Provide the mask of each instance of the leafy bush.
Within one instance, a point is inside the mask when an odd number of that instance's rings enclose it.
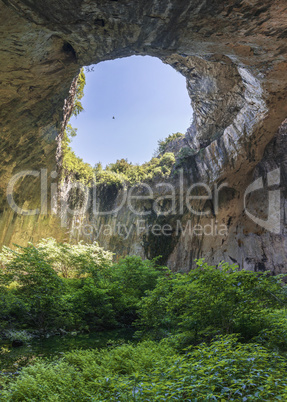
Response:
[[[27,311],[27,307],[23,301],[17,296],[17,292],[8,288],[2,284],[0,287],[0,331],[8,327],[14,326],[18,327],[17,326],[25,316],[26,318]]]
[[[33,325],[40,329],[46,329],[55,325],[55,321],[59,318],[61,295],[63,291],[64,285],[60,278],[52,267],[35,247],[29,245],[28,247],[20,248],[20,252],[14,252],[14,257],[5,267],[1,277],[1,284],[8,284],[16,280],[20,286],[14,294],[20,299],[25,306],[26,312],[24,319],[28,324]]]
[[[125,175],[112,171],[107,170],[103,170],[99,172],[98,172],[95,177],[96,183],[97,184],[110,186],[113,185],[119,188],[123,187],[126,180],[126,179]]]
[[[156,261],[143,261],[138,257],[127,257],[116,264],[112,264],[112,253],[106,251],[96,243],[90,244],[84,244],[80,242],[76,245],[69,245],[65,243],[59,243],[53,238],[41,240],[35,248],[31,243],[28,247],[22,247],[17,251],[5,248],[0,256],[3,266],[0,277],[0,286],[2,290],[0,298],[0,316],[3,320],[3,329],[37,328],[44,331],[61,328],[70,329],[85,329],[102,330],[131,324],[137,316],[136,309],[140,300],[144,295],[146,290],[154,289],[158,277],[163,276],[163,270],[156,267]]]
[[[94,180],[94,172],[92,167],[90,164],[86,163],[74,153],[69,145],[71,141],[68,135],[68,131],[66,129],[62,142],[63,161],[62,163],[63,173],[63,177],[69,177],[73,181],[79,181],[86,185],[91,185]]]
[[[25,330],[7,330],[9,331],[5,331],[5,336],[11,341],[17,340],[22,342],[25,343],[29,341],[33,338],[33,336]]]
[[[282,351],[287,351],[287,317],[286,308],[281,310],[277,310],[269,312],[267,310],[265,313],[266,326],[259,333],[253,340],[262,344],[270,349],[274,349]]]
[[[188,146],[186,146],[182,148],[177,156],[177,159],[175,165],[175,170],[176,170],[184,166],[188,158],[189,158],[195,154],[197,152]]]
[[[175,162],[175,157],[173,153],[167,153],[161,156],[153,158],[148,162],[141,165],[133,165],[124,159],[119,160],[115,163],[108,165],[105,170],[101,169],[98,165],[94,169],[96,177],[96,182],[100,185],[115,185],[118,187],[122,187],[125,185],[131,185],[151,180],[157,177],[165,178],[169,176],[172,168]]]
[[[274,353],[269,352],[261,346],[253,344],[242,345],[232,336],[220,337],[209,345],[204,344],[189,350],[186,355],[181,356],[166,343],[144,342],[137,345],[124,345],[110,349],[87,351],[77,351],[66,353],[62,359],[50,362],[40,361],[32,366],[22,369],[21,374],[7,383],[1,395],[5,401],[103,401],[165,401],[169,400],[182,401],[243,401],[286,400],[287,393],[286,360]]]
[[[73,152],[70,146],[71,138],[77,135],[77,129],[73,128],[71,124],[67,124],[62,140],[62,179],[69,177],[73,181],[79,181],[86,185],[91,185],[94,180],[94,172],[92,166],[86,163]],[[77,80],[75,95],[73,102],[72,111],[71,116],[76,116],[84,110],[81,101],[84,95],[84,89],[86,82],[85,74],[84,73],[84,69],[82,68],[79,73]]]
[[[169,400],[188,401],[271,401],[287,399],[287,364],[285,353],[281,356],[273,350],[285,351],[287,346],[286,287],[279,276],[238,270],[236,266],[223,263],[218,267],[209,266],[202,260],[198,260],[197,268],[186,274],[173,273],[166,268],[158,267],[156,261],[142,261],[140,257],[130,256],[113,265],[111,261],[111,253],[106,252],[96,244],[86,245],[82,243],[71,246],[59,243],[52,239],[47,239],[40,242],[37,247],[30,245],[15,252],[5,247],[0,257],[2,267],[0,278],[0,317],[7,320],[8,326],[4,330],[12,338],[27,334],[22,328],[33,327],[46,330],[51,328],[86,329],[100,330],[133,324],[138,318],[139,335],[156,338],[157,342],[151,340],[99,350],[74,351],[64,354],[63,358],[52,361],[39,360],[34,364],[23,369],[18,376],[0,376],[1,384],[0,399],[7,401],[163,401]],[[8,353],[2,350],[1,357]]]
[[[160,162],[160,164],[169,168],[171,168],[175,162],[175,157],[173,153],[171,152],[167,153],[166,153],[161,157]]]
[[[123,174],[128,175],[130,170],[131,168],[132,170],[133,165],[126,160],[128,159],[119,159],[121,160],[117,160],[116,163],[112,163],[108,165],[106,169],[119,174]]]
[[[143,260],[137,256],[127,256],[112,266],[110,268],[107,272],[110,276],[111,288],[111,294],[113,298],[114,309],[116,314],[117,321],[129,325],[138,317],[136,312],[139,301],[143,298],[147,290],[155,288],[158,278],[162,277],[165,273],[165,269],[157,266],[156,259],[152,260]]]
[[[179,138],[183,138],[186,136],[183,134],[178,132],[176,133],[170,134],[166,139],[158,141],[158,147],[156,151],[155,152],[157,155],[164,154],[166,151],[169,144]]]
[[[113,301],[110,292],[110,286],[102,287],[91,278],[88,277],[81,280],[74,289],[70,288],[71,291],[69,295],[69,310],[72,314],[72,318],[74,325],[77,329],[87,328],[100,331],[106,329],[114,328],[119,325],[115,319],[115,312],[113,308]]]
[[[0,299],[1,310],[0,315],[4,318],[8,325],[33,327],[42,330],[55,329],[63,327],[72,328],[76,326],[87,326],[96,327],[99,321],[108,316],[111,312],[110,304],[102,301],[106,297],[102,296],[108,289],[98,289],[97,282],[106,268],[111,265],[112,253],[104,251],[97,243],[85,244],[81,242],[76,245],[69,245],[65,243],[58,243],[53,238],[41,240],[36,249],[31,243],[28,247],[22,247],[17,251],[5,248],[0,256],[3,266],[0,278],[0,284],[3,290]],[[106,327],[110,326],[108,319]],[[17,286],[10,287],[17,282]],[[63,280],[63,277],[71,280]]]
[[[209,266],[201,260],[197,260],[197,268],[186,274],[172,274],[160,280],[154,290],[149,292],[147,297],[142,299],[139,310],[140,319],[139,324],[145,332],[153,332],[155,336],[160,337],[173,332],[181,334],[182,340],[186,342],[199,342],[205,339],[209,339],[218,334],[239,333],[243,339],[247,341],[258,335],[262,329],[269,327],[266,318],[266,311],[286,306],[286,291],[281,282],[280,277],[274,277],[264,273],[259,275],[253,272],[243,270],[239,271],[236,266],[223,263],[218,269]]]
[[[186,146],[187,147],[183,147],[180,152],[178,156],[179,159],[182,160],[187,158],[193,155],[194,153],[194,152],[191,148]]]
[[[82,274],[88,273],[92,274],[102,270],[111,265],[113,254],[99,246],[97,242],[90,244],[84,243],[81,241],[74,245],[66,243],[60,243],[51,237],[46,239],[42,239],[37,245],[37,249],[52,266],[55,271],[65,278],[71,277],[78,277]]]
[[[81,68],[79,74],[77,78],[77,83],[75,96],[73,102],[73,115],[76,116],[84,110],[82,105],[81,100],[83,98],[84,94],[84,88],[86,84],[86,79],[84,71],[84,68]]]

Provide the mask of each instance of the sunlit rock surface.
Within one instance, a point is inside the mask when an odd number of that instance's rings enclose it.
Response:
[[[49,0],[1,0],[0,5],[1,33],[1,64],[0,119],[1,123],[0,206],[0,244],[36,242],[41,237],[54,236],[60,240],[95,239],[99,225],[117,224],[136,225],[139,218],[145,225],[170,224],[174,229],[169,237],[134,231],[127,239],[117,234],[99,234],[98,241],[118,254],[135,253],[148,257],[163,255],[163,260],[176,270],[189,270],[195,258],[204,257],[210,262],[217,263],[222,259],[237,263],[244,268],[258,270],[270,269],[274,272],[286,272],[286,232],[287,218],[286,197],[287,101],[287,5],[285,0],[253,1],[163,1],[138,1],[112,0],[108,1],[68,0],[63,1]],[[218,209],[213,200],[195,201],[204,211],[210,210],[210,215],[196,216],[184,207],[172,215],[159,216],[155,213],[142,217],[137,216],[125,206],[115,215],[92,216],[90,209],[80,219],[93,227],[91,234],[76,228],[76,219],[69,215],[66,228],[63,224],[63,210],[53,204],[57,195],[51,173],[61,171],[61,135],[64,124],[69,116],[73,94],[72,82],[81,66],[135,54],[157,56],[185,75],[194,113],[194,120],[187,132],[185,140],[190,152],[181,165],[184,177],[180,183],[180,172],[168,181],[176,190],[176,204],[180,204],[181,190],[185,195],[192,184],[202,182],[211,188],[226,183],[219,194]],[[14,202],[26,210],[41,208],[40,185],[47,188],[47,194],[42,192],[42,213],[30,216],[17,214],[7,203],[6,191],[8,183],[15,174],[29,169],[34,175],[16,183]],[[206,226],[211,224],[211,220],[227,227],[227,234],[207,234],[190,236],[185,230],[186,224]],[[269,191],[280,191],[280,202],[276,204],[275,218],[280,217],[280,227],[267,228]],[[99,195],[98,208],[120,206],[122,191]],[[262,176],[264,186],[245,197],[249,216],[244,210],[244,195],[249,185]],[[280,169],[280,183],[267,188],[268,173]],[[164,188],[153,183],[154,199],[164,195]],[[60,201],[69,198],[68,184],[58,192]],[[137,205],[138,209],[153,210],[151,203],[145,201]],[[261,225],[252,220],[251,215],[260,219]],[[36,173],[42,169],[42,183]],[[46,197],[49,205],[43,207]]]

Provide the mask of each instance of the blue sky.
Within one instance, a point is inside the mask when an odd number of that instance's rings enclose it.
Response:
[[[133,56],[131,57],[104,62],[94,65],[94,72],[86,72],[86,80],[85,95],[82,101],[84,110],[78,117],[70,119],[72,126],[78,128],[78,134],[72,141],[72,148],[78,156],[93,166],[100,161],[104,165],[125,157],[132,163],[141,163],[150,160],[159,140],[165,138],[170,134],[176,132],[185,133],[190,124],[192,116],[192,111],[184,77],[168,65],[163,64],[159,59],[147,56]]]

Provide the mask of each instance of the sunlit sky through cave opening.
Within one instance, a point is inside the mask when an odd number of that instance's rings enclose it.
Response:
[[[133,163],[141,164],[151,159],[159,141],[176,132],[185,133],[192,121],[192,111],[184,77],[170,66],[165,64],[157,58],[148,56],[133,56],[129,57],[102,62],[85,70],[86,84],[82,101],[84,109],[77,117],[73,117],[70,122],[72,126],[78,129],[77,136],[72,139],[72,148],[78,156],[93,166],[100,161],[103,166],[123,158]]]

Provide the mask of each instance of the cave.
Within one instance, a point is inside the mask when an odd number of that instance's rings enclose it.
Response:
[[[54,0],[3,0],[0,4],[0,14],[2,30],[1,53],[1,122],[0,241],[1,245],[22,244],[52,235],[59,240],[90,240],[74,229],[75,221],[72,216],[63,227],[62,217],[51,205],[51,188],[55,189],[55,172],[61,172],[62,149],[61,143],[64,130],[71,114],[79,68],[108,60],[135,55],[156,56],[185,76],[194,114],[193,121],[185,136],[186,146],[192,151],[184,157],[182,184],[179,179],[174,187],[180,191],[181,184],[185,190],[195,183],[203,183],[210,188],[221,189],[215,202],[211,197],[202,207],[210,210],[212,215],[191,216],[187,207],[167,218],[152,216],[152,224],[179,225],[166,249],[163,241],[154,242],[164,248],[165,262],[174,270],[187,270],[192,267],[193,259],[204,256],[209,263],[217,264],[222,260],[236,263],[242,268],[253,270],[270,270],[274,273],[286,272],[286,191],[287,69],[286,54],[287,6],[283,0],[265,2],[264,7],[260,1],[233,0],[229,3],[197,0],[162,2],[151,0],[133,3],[127,0],[109,1],[65,0],[60,3]],[[126,240],[113,236],[96,239],[104,246],[120,254],[138,254],[145,258],[152,257],[149,244],[152,240],[136,234]],[[124,208],[112,217],[99,217],[91,222],[89,211],[84,217],[92,224],[109,224],[109,219],[116,219],[119,224],[134,221],[132,213]],[[24,171],[28,176],[19,176],[13,200],[26,211],[40,209],[40,214],[20,214],[13,209],[7,191],[12,178]],[[65,201],[71,184],[66,180],[65,185],[58,189],[58,196]],[[122,195],[120,190],[108,201],[117,205]],[[45,181],[48,191],[41,196],[39,189]],[[220,225],[225,225],[227,231],[219,235]],[[201,225],[200,235],[194,231],[195,225]],[[43,198],[48,200],[48,208],[43,208]],[[193,229],[190,235],[187,230],[189,223]]]
[[[124,159],[134,164],[142,164],[150,160],[157,153],[159,142],[174,133],[185,133],[190,124],[192,117],[192,109],[190,103],[190,98],[187,91],[185,78],[170,66],[161,62],[158,58],[147,56],[132,56],[103,62],[92,66],[84,67],[85,85],[83,89],[84,95],[81,100],[83,111],[70,119],[69,124],[77,130],[77,135],[72,138],[71,146],[76,155],[92,166],[99,163],[104,167],[119,160]]]

